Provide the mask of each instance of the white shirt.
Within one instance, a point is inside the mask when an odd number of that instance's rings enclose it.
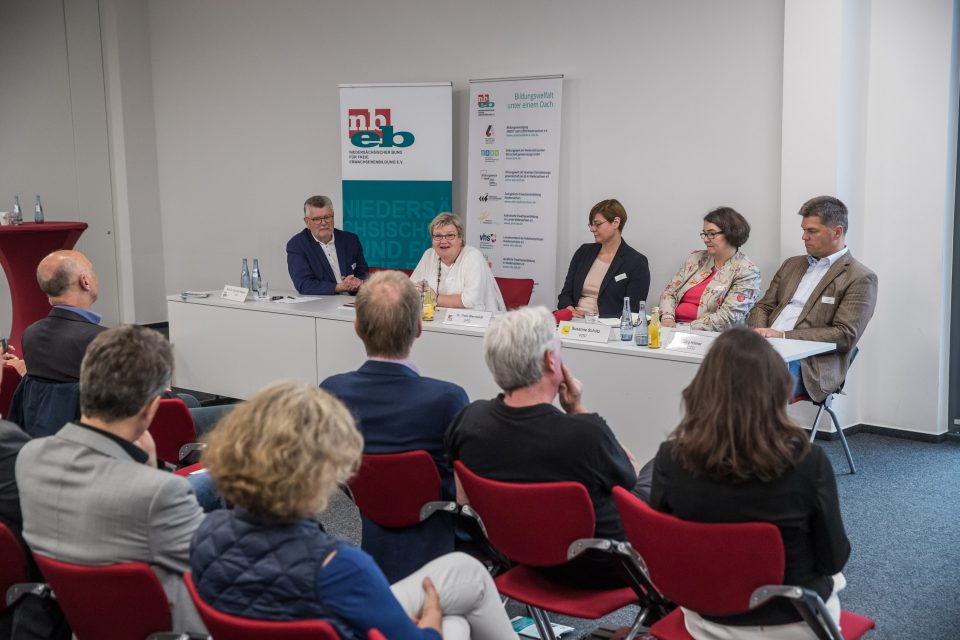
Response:
[[[339,262],[335,245],[335,236],[331,235],[331,239],[328,243],[324,243],[314,236],[313,237],[316,242],[320,245],[326,256],[334,275],[336,283],[342,283],[342,278],[339,267]]]
[[[457,259],[452,266],[442,265],[439,256],[433,248],[427,248],[410,278],[415,282],[425,280],[432,289],[437,290],[438,295],[448,295],[459,294],[465,308],[486,311],[506,310],[501,293],[488,264],[480,250],[470,246],[464,246]],[[440,282],[438,287],[438,268]]]
[[[771,326],[772,329],[783,332],[794,330],[797,320],[809,297],[833,264],[849,250],[846,246],[843,249],[831,255],[818,260],[811,256],[807,256],[809,264],[808,268],[796,289],[791,300],[783,309]]]

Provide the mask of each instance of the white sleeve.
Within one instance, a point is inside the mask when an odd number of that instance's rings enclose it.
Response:
[[[459,277],[462,287],[460,292],[461,300],[465,308],[479,310],[496,310],[496,304],[491,299],[492,292],[488,291],[492,278],[488,266],[484,260],[483,255],[479,250],[474,249],[467,252],[461,264]]]
[[[410,277],[414,283],[418,283],[425,279],[428,279],[429,269],[428,265],[430,264],[429,255],[432,251],[429,247],[424,253],[421,258]]]

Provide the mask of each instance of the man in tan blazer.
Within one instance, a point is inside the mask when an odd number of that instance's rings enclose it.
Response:
[[[808,255],[791,257],[783,263],[771,282],[767,291],[750,312],[746,323],[766,337],[797,339],[836,343],[836,350],[791,364],[791,372],[798,377],[804,390],[814,401],[821,402],[830,394],[837,391],[843,383],[857,343],[873,314],[876,302],[878,283],[876,274],[852,257],[845,243],[848,221],[847,209],[841,201],[829,196],[820,196],[807,201],[801,208],[803,239]]]

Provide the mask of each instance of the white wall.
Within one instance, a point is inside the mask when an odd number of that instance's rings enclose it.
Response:
[[[338,83],[449,80],[454,82],[454,206],[463,211],[466,194],[468,78],[565,73],[557,277],[562,281],[572,250],[590,239],[585,227],[590,206],[602,198],[621,198],[631,216],[624,236],[649,258],[652,268],[651,300],[656,299],[686,253],[697,247],[702,215],[721,203],[736,207],[750,219],[754,231],[746,249],[768,278],[779,263],[778,232],[783,4],[766,0],[670,3],[623,0],[598,3],[547,0],[485,3],[414,1],[390,4],[372,0],[344,2],[183,1],[150,2],[150,25],[167,290],[220,287],[238,277],[241,256],[259,256],[271,287],[290,286],[285,265],[284,243],[302,226],[301,204],[307,195],[325,193],[340,202]]]

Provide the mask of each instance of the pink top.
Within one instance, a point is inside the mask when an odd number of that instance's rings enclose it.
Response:
[[[708,277],[698,284],[689,289],[685,292],[675,310],[675,318],[678,323],[689,323],[695,321],[698,316],[698,311],[702,295],[705,289],[716,273],[716,269],[713,269]]]

